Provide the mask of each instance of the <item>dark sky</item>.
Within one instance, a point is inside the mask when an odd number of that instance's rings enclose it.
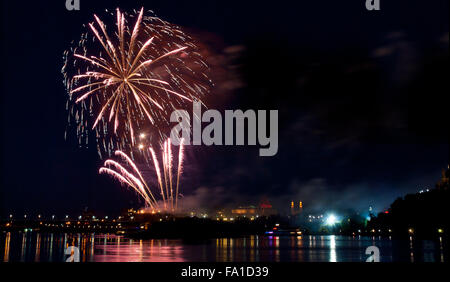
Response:
[[[432,187],[449,161],[448,36],[448,1],[382,1],[382,11],[370,12],[365,9],[364,0],[338,1],[94,1],[81,0],[81,11],[66,11],[64,0],[54,1],[3,1],[1,12],[2,73],[1,78],[1,171],[0,214],[77,214],[86,206],[99,213],[117,213],[125,207],[140,206],[134,194],[122,188],[106,176],[99,176],[97,172],[101,162],[94,147],[79,148],[76,140],[63,140],[68,118],[65,110],[66,94],[61,73],[63,51],[69,47],[72,40],[78,40],[84,24],[92,21],[94,13],[102,14],[103,9],[151,9],[161,18],[184,27],[196,34],[202,34],[226,70],[233,69],[233,77],[239,81],[239,87],[213,92],[209,98],[218,109],[279,109],[279,153],[274,157],[260,158],[256,147],[187,147],[187,163],[183,188],[187,203],[208,207],[256,204],[264,198],[279,206],[287,206],[290,200],[303,200],[306,206],[312,209],[352,208],[362,210],[372,205],[379,210],[386,208],[396,197],[428,187]],[[230,46],[239,46],[242,51],[231,61],[225,49]],[[226,83],[225,78],[215,83]]]

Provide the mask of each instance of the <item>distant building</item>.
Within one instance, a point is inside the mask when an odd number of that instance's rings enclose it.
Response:
[[[246,207],[241,207],[234,209],[231,210],[232,214],[238,216],[253,216],[257,215],[257,211],[258,211],[256,207],[254,206],[250,206]]]
[[[267,216],[274,215],[278,214],[277,210],[270,204],[268,200],[264,200],[260,203],[259,208],[259,212],[258,210],[259,215]]]
[[[297,202],[291,201],[290,206],[290,214],[295,216],[296,215],[300,215],[303,211],[303,202],[301,201]]]
[[[276,215],[277,214],[277,210],[273,208],[271,204],[267,201],[264,201],[259,204],[259,206],[253,206],[253,205],[245,207],[239,207],[231,210],[232,215],[234,216],[251,217]]]

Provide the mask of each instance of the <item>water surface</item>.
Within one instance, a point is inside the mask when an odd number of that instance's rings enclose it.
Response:
[[[442,262],[448,260],[442,241],[411,240],[397,240],[387,237],[341,236],[327,235],[329,236],[269,237],[256,235],[239,238],[216,238],[207,240],[189,241],[178,239],[158,239],[138,240],[110,234],[85,234],[18,232],[1,232],[0,237],[0,261],[37,262],[64,262],[69,256],[64,254],[66,247],[73,244],[80,249],[80,261],[85,262],[171,262],[194,261],[243,262],[362,262],[369,256],[365,254],[367,246],[377,246],[380,251],[380,262],[395,262],[399,261],[414,262]]]

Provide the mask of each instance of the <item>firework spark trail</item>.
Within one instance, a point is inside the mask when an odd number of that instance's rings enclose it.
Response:
[[[126,170],[123,166],[116,162],[112,160],[108,160],[106,161],[105,162],[105,166],[112,166],[116,168],[124,177],[130,180],[130,182],[135,183],[141,193],[140,194],[144,196],[145,200],[150,203],[153,208],[153,206],[152,202],[150,199],[148,195],[152,195],[150,189],[148,187],[145,183],[145,180],[144,182],[138,179],[132,174]],[[153,196],[152,197],[154,202],[157,202],[156,201]],[[145,190],[144,185],[144,183],[146,188]]]
[[[143,91],[134,83],[132,78],[136,76],[143,76],[138,71],[144,66],[155,62],[163,58],[179,52],[187,47],[178,48],[163,55],[154,60],[151,59],[147,60],[134,69],[133,67],[135,63],[151,42],[153,38],[150,39],[148,44],[144,44],[134,59],[132,64],[129,63],[132,54],[140,24],[142,19],[143,9],[141,9],[130,39],[128,54],[127,59],[127,64],[130,64],[130,69],[125,63],[121,66],[115,50],[104,27],[104,23],[95,15],[96,20],[103,32],[107,40],[107,45],[103,39],[95,28],[93,24],[89,24],[91,29],[109,56],[113,63],[113,65],[101,63],[104,61],[92,56],[91,59],[78,54],[73,55],[102,68],[110,73],[92,72],[86,72],[85,75],[95,79],[104,78],[103,83],[104,85],[89,91],[76,100],[77,103],[87,98],[90,94],[94,93],[98,90],[115,84],[120,83],[117,89],[121,89],[124,91],[116,91],[114,102],[111,108],[110,120],[115,111],[116,118],[115,119],[114,133],[117,132],[119,110],[122,106],[119,99],[124,96],[131,90],[137,103],[146,114],[150,122],[153,120],[146,107],[151,107],[150,103],[144,105],[145,98],[148,98],[150,101],[161,109],[163,108],[151,98],[148,94]],[[125,40],[121,31],[119,38],[122,47]],[[171,91],[163,87],[159,87],[155,85],[147,84],[146,85],[159,88],[165,91]],[[128,124],[132,129],[132,121],[128,119]],[[92,83],[85,85],[87,87],[95,85],[97,83]],[[181,94],[176,94],[190,100],[190,99]],[[136,90],[142,93],[143,97],[139,95]],[[102,113],[96,118],[99,119],[102,117]],[[121,50],[121,54],[125,54],[125,50]],[[125,107],[129,113],[131,110],[127,107]],[[133,144],[135,139],[131,136]],[[120,14],[119,9],[116,13]],[[71,94],[75,92],[71,90]],[[122,56],[122,61],[125,59]]]
[[[124,159],[126,160],[126,161],[133,169],[137,174],[139,176],[140,182],[144,184],[146,189],[153,200],[156,202],[156,200],[147,184],[138,168],[137,167],[134,163],[126,154],[119,150],[115,152],[115,155],[120,156]],[[108,161],[105,161],[105,165],[107,165],[107,162],[110,160],[106,160]]]
[[[178,207],[178,202],[179,186],[180,176],[182,171],[183,159],[183,152],[184,154],[183,148],[184,138],[181,138],[181,139],[178,158],[178,163],[177,176],[176,193],[177,197],[175,199],[175,209],[179,208]]]
[[[95,14],[94,21],[87,25],[88,32],[82,34],[80,41],[63,53],[65,62],[62,71],[66,88],[69,95],[66,107],[69,114],[68,118],[69,126],[75,121],[78,142],[88,144],[89,130],[95,130],[95,136],[100,158],[105,153],[110,156],[116,149],[132,153],[136,140],[135,134],[145,130],[150,130],[155,142],[165,140],[167,134],[166,130],[172,110],[187,107],[186,102],[196,100],[201,102],[201,98],[209,92],[213,82],[208,77],[209,67],[203,60],[193,39],[187,35],[177,26],[164,21],[154,16],[144,16],[144,8],[129,15],[117,9],[115,24],[117,28],[111,29]],[[125,18],[134,18],[132,23]]]
[[[163,176],[162,175],[160,166],[154,150],[152,147],[149,148],[157,178],[156,185],[154,185],[160,189],[163,207],[160,206],[160,202],[154,197],[149,185],[144,179],[136,164],[131,159],[128,155],[121,151],[117,150],[114,155],[121,157],[127,166],[131,167],[135,174],[132,173],[121,164],[113,160],[106,160],[103,167],[99,169],[100,174],[105,173],[110,175],[119,180],[121,184],[126,184],[132,188],[144,199],[146,206],[150,207],[152,211],[161,210],[161,209],[174,212],[178,210],[179,184],[182,170],[184,155],[184,151],[182,143],[180,145],[178,155],[176,190],[174,194],[173,187],[173,160],[170,137],[164,143],[161,154],[162,154]],[[163,185],[163,178],[164,178],[165,185]]]
[[[168,151],[167,156],[168,154],[168,161],[167,165],[168,167],[168,171],[170,190],[171,202],[171,206],[172,210],[174,208],[173,203],[173,193],[172,176],[172,153],[170,143],[170,137],[167,141],[168,145],[167,147]]]
[[[167,160],[167,154],[166,156],[167,148],[167,141],[165,141],[163,146],[162,159],[163,172],[164,178],[165,189],[167,197],[167,201],[169,199],[168,196],[169,196],[168,193],[167,176],[167,170],[166,172],[167,164],[166,166]]]
[[[131,182],[135,183],[139,188],[142,193],[144,190],[143,184],[142,184],[140,180],[130,173],[121,165],[115,161],[111,160],[108,160],[104,162],[105,166],[113,166],[121,172],[127,179],[131,179]]]
[[[164,208],[168,208],[166,206],[165,196],[164,194],[162,181],[160,168],[159,167],[159,163],[156,157],[156,155],[153,149],[153,148],[150,147],[149,149],[151,153],[152,159],[153,159],[154,165],[157,175],[158,182],[161,190],[161,195],[163,199],[164,204]]]
[[[121,184],[126,184],[132,188],[140,195],[145,199],[146,203],[148,203],[150,206],[150,202],[148,202],[148,197],[144,194],[142,192],[135,184],[119,173],[109,168],[103,167],[99,170],[100,175],[102,173],[106,173],[112,176],[117,179],[118,179]]]

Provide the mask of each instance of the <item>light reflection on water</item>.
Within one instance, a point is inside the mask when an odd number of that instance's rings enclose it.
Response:
[[[376,245],[380,250],[380,260],[385,262],[398,261],[412,261],[442,262],[449,260],[445,254],[442,239],[436,242],[430,241],[419,241],[412,238],[403,241],[390,238],[374,237],[355,237],[330,235],[326,236],[298,236],[286,237],[270,236],[266,237],[254,235],[240,238],[217,238],[192,242],[179,239],[130,239],[125,237],[108,234],[60,234],[29,232],[2,232],[0,236],[0,261],[39,262],[62,262],[68,257],[64,253],[65,248],[71,245],[79,246],[81,262],[151,262],[211,261],[228,262],[261,262],[280,261],[303,262],[307,261],[316,262],[364,262],[367,258],[365,251],[368,246]]]

